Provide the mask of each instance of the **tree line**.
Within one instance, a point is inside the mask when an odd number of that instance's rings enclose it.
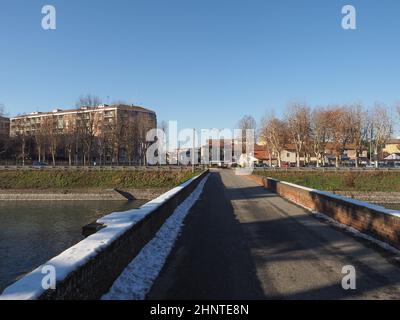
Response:
[[[56,166],[57,161],[68,162],[69,165],[90,165],[94,163],[98,165],[111,164],[119,165],[122,157],[124,164],[135,165],[146,165],[146,151],[148,147],[146,136],[150,124],[142,117],[119,117],[116,122],[117,115],[110,119],[105,119],[103,112],[95,112],[102,103],[99,97],[92,95],[86,95],[80,97],[76,104],[78,108],[86,107],[94,112],[79,112],[72,117],[65,116],[60,124],[58,114],[42,116],[40,122],[27,124],[24,120],[15,122],[16,130],[16,135],[12,137],[2,137],[0,143],[0,157],[4,160],[15,160],[24,165],[27,159],[42,162],[49,162]],[[33,130],[27,134],[27,125]]]
[[[272,156],[276,157],[278,166],[282,167],[282,153],[289,144],[294,148],[296,156],[296,167],[306,164],[311,163],[311,158],[315,158],[316,166],[325,165],[325,158],[328,145],[334,156],[336,168],[340,165],[341,158],[345,151],[347,146],[351,145],[355,151],[355,167],[360,166],[360,155],[366,150],[373,155],[375,166],[379,165],[378,154],[386,142],[391,138],[393,131],[393,120],[390,113],[390,109],[384,104],[377,103],[371,108],[367,108],[360,104],[324,106],[320,106],[312,108],[306,104],[300,103],[291,103],[286,109],[282,118],[271,114],[266,115],[260,122],[257,132],[260,140],[264,142],[271,166]],[[244,116],[239,123],[239,128],[246,129],[255,128],[256,121],[250,116]],[[398,109],[400,115],[400,108]]]

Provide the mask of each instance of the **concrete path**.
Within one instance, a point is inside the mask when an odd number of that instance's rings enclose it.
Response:
[[[154,284],[147,299],[346,299],[400,299],[400,265],[395,256],[365,240],[357,238],[322,221],[315,218],[307,211],[267,191],[245,177],[235,176],[231,170],[220,170],[211,173],[200,200],[193,206],[186,220],[184,229],[159,277]],[[343,290],[341,284],[343,275],[341,272],[344,265],[353,265],[356,270],[356,290]]]

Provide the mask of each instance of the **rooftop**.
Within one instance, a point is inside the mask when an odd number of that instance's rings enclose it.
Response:
[[[62,110],[64,109],[56,108],[54,109],[50,112],[34,112],[27,114],[20,115],[12,118],[13,119],[22,118],[32,116],[39,116],[56,114],[73,113],[90,110],[99,110],[114,109],[118,109],[136,111],[150,113],[155,113],[155,112],[149,109],[139,106],[121,104],[109,105],[104,104],[96,107],[87,106],[83,106],[79,108],[68,109]]]

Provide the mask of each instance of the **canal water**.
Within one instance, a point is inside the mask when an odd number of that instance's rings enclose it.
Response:
[[[111,212],[124,211],[140,206],[147,201],[138,200],[136,201],[55,201],[0,201],[0,293],[10,284],[26,273],[31,271],[35,268],[83,239],[81,232],[83,226]]]

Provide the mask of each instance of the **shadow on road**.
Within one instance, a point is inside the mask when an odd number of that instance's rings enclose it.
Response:
[[[400,270],[399,265],[391,254],[368,241],[356,237],[334,227],[311,216],[307,211],[252,183],[227,173],[213,172],[210,176],[199,201],[193,206],[185,222],[185,227],[163,269],[147,298],[152,299],[306,299],[341,299],[345,298],[392,299],[399,299]],[[340,284],[344,274],[341,273],[343,265],[353,265],[357,271],[357,290],[345,291]]]
[[[149,299],[264,299],[265,297],[256,274],[256,270],[251,257],[250,250],[246,246],[240,224],[234,215],[232,205],[225,195],[224,186],[218,173],[211,173],[200,199],[192,208],[186,220],[184,229],[159,277],[147,297]]]

